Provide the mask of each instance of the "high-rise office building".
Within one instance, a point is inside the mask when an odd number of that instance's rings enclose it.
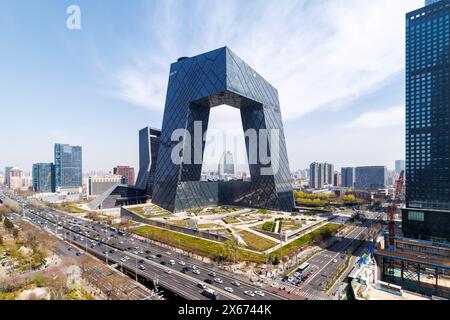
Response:
[[[135,169],[131,167],[127,166],[118,166],[113,169],[113,174],[116,175],[120,175],[124,177],[125,179],[124,183],[128,185],[134,186],[135,184]]]
[[[367,167],[359,167],[355,168],[355,188],[361,190],[373,190],[382,189],[386,188],[387,184],[387,180],[388,174],[387,168],[384,166],[369,166]]]
[[[137,180],[136,184],[136,188],[142,189],[146,190],[146,195],[152,196],[154,181],[155,183],[155,176],[159,150],[161,141],[161,130],[153,128],[147,127],[139,130],[139,171]],[[171,161],[169,158],[165,161]]]
[[[349,188],[353,188],[355,184],[355,168],[351,167],[344,167],[346,168],[341,168],[341,177],[342,181],[341,185],[344,187]]]
[[[9,182],[8,187],[13,190],[20,189],[24,187],[24,182],[23,180],[24,174],[22,170],[18,168],[14,167],[9,171]]]
[[[229,151],[225,151],[227,152],[224,152],[220,160],[218,168],[219,177],[222,178],[230,177],[234,177],[235,173],[235,168],[233,154]]]
[[[315,162],[310,165],[310,187],[316,189],[321,189],[328,185],[334,185],[334,165],[326,163],[321,163]]]
[[[13,168],[14,167],[5,167],[4,178],[4,184],[9,187],[10,187],[10,173]]]
[[[334,175],[334,182],[333,186],[338,187],[340,187],[342,183],[342,177],[341,173],[337,172],[335,172]]]
[[[450,74],[450,0],[426,1],[426,6],[407,14],[406,19],[406,207],[403,211],[403,231],[405,236],[418,239],[441,241],[450,241]]]
[[[53,163],[38,163],[33,165],[32,175],[33,179],[33,191],[42,193],[47,192],[55,192],[56,188],[55,173],[55,167]]]
[[[55,171],[56,189],[63,189],[82,188],[82,148],[79,146],[72,146],[65,144],[55,144],[54,151],[55,167]]]
[[[395,173],[399,175],[401,172],[405,170],[405,160],[396,160],[395,163]]]

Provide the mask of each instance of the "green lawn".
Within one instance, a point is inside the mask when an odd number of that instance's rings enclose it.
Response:
[[[277,243],[274,241],[269,240],[263,237],[257,235],[253,233],[246,231],[240,231],[239,234],[251,250],[260,251],[265,251],[275,246]]]
[[[320,228],[303,236],[292,242],[284,246],[279,250],[271,254],[273,260],[276,257],[280,258],[280,253],[282,257],[283,256],[291,256],[297,252],[301,247],[309,245],[318,245],[323,242],[328,240],[337,233],[344,227],[337,224],[329,223]]]
[[[227,224],[231,224],[240,223],[241,221],[234,217],[228,217],[221,219]]]
[[[206,240],[159,228],[151,226],[143,226],[134,230],[135,233],[141,236],[182,249],[188,252],[190,252],[213,259],[215,259],[219,256],[223,256],[225,260],[232,261],[233,259],[230,254],[227,254],[228,249],[228,245],[224,243],[218,243]],[[246,251],[247,250],[238,249],[236,253],[236,259],[239,261],[247,261],[261,263],[265,263],[263,256],[261,255]]]

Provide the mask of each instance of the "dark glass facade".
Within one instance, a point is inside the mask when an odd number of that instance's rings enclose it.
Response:
[[[195,162],[188,163],[186,154],[194,155],[195,143],[191,143],[191,153],[186,143],[181,153],[184,161],[181,165],[172,161],[172,152],[179,143],[172,142],[172,134],[177,130],[185,128],[192,138],[197,134],[204,135],[208,127],[210,108],[225,104],[240,109],[244,132],[250,129],[277,129],[280,137],[279,156],[279,170],[271,175],[261,175],[261,168],[271,168],[271,165],[249,164],[252,181],[249,188],[235,188],[241,192],[234,192],[235,200],[247,206],[266,208],[275,210],[292,211],[294,202],[279,100],[277,90],[230,50],[225,47],[191,58],[182,58],[171,66],[161,138],[153,197],[154,203],[170,211],[175,212],[218,204],[218,199],[222,199],[218,186],[213,186],[200,182],[201,176],[202,164]],[[194,133],[194,124],[198,120],[203,126]],[[203,155],[206,141],[202,139],[200,146]],[[246,139],[247,154],[249,155],[250,139]],[[270,154],[273,147],[269,139],[268,148]]]
[[[136,188],[146,190],[146,195],[152,196],[153,187],[155,179],[156,167],[158,156],[159,146],[160,148],[161,131],[157,129],[147,127],[139,131],[139,165],[140,165]]]
[[[439,1],[428,1],[425,7],[407,14],[406,21],[406,171],[406,208],[403,212],[403,231],[405,236],[420,239],[450,240],[450,88],[450,80],[449,76],[450,68],[450,0],[445,0]]]
[[[55,167],[53,163],[38,163],[33,165],[32,175],[33,177],[33,192],[55,192],[56,187],[55,174]]]
[[[77,188],[82,187],[82,148],[79,146],[72,146],[64,144],[55,144],[54,153],[55,162],[55,166],[56,188]]]
[[[383,166],[372,166],[368,167],[357,167],[355,170],[355,188],[361,190],[370,190],[374,191],[380,189],[386,188],[387,184],[387,168]]]
[[[341,177],[342,181],[341,184],[343,187],[352,188],[354,187],[355,183],[355,168],[350,167],[346,167],[341,169]]]

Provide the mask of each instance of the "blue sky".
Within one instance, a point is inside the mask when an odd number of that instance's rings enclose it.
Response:
[[[393,167],[395,160],[404,158],[404,14],[423,5],[423,0],[318,0],[280,1],[131,0],[127,1],[55,0],[30,1],[26,0],[4,0],[0,13],[0,89],[1,134],[0,145],[0,168],[12,164],[29,171],[33,162],[49,162],[53,160],[53,143],[58,142],[82,145],[85,170],[110,170],[117,164],[138,165],[137,131],[146,125],[161,127],[170,64],[181,56],[191,56],[227,45],[279,90],[292,169],[304,168],[314,161],[330,161],[337,166],[382,165]],[[240,131],[239,112],[221,107],[213,110],[211,126],[220,130]],[[76,3],[81,9],[81,30],[67,30],[66,25],[66,7]],[[222,149],[220,143],[211,143],[206,157],[209,164],[216,163]],[[242,162],[243,145],[238,148],[238,160]]]

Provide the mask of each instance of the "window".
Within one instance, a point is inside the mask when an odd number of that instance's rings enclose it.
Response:
[[[408,220],[411,221],[415,221],[424,222],[424,212],[421,212],[412,211],[408,212]]]

